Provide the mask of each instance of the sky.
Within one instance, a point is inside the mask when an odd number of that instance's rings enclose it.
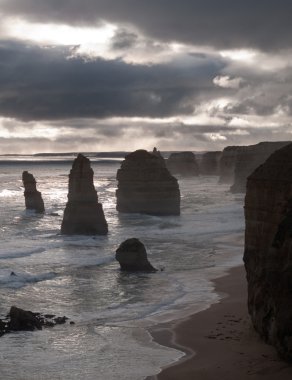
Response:
[[[104,151],[150,149],[156,146],[161,150],[190,150],[195,151],[220,150],[229,145],[247,145],[265,141],[292,140],[292,21],[292,2],[279,0],[77,0],[0,0],[0,154],[19,153],[90,151]]]

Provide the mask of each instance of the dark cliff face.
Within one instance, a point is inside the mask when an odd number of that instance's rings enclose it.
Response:
[[[68,201],[65,208],[61,230],[62,234],[78,234],[93,235],[97,234],[102,235],[107,234],[108,230],[107,223],[104,216],[102,205],[98,201],[97,193],[94,187],[93,180],[93,170],[91,169],[89,159],[80,154],[74,161],[69,176],[69,186]]]
[[[126,156],[126,157],[117,173],[118,187],[116,192],[117,200],[117,211],[127,213],[141,213],[153,215],[180,215],[180,193],[177,180],[170,174],[163,161],[155,155],[144,150],[138,150]]]
[[[198,164],[196,160],[195,154],[191,152],[181,152],[177,153],[172,153],[166,162],[167,167],[171,174],[176,175],[180,175],[184,177],[188,177],[197,176],[199,175],[199,169]]]
[[[234,172],[237,159],[238,153],[244,149],[246,147],[238,146],[229,146],[225,148],[224,148],[219,164],[219,183],[225,184],[232,184],[234,181]]]
[[[36,181],[34,177],[30,172],[24,171],[22,174],[22,178],[24,189],[25,205],[27,209],[35,210],[35,211],[39,213],[43,213],[45,211],[44,204],[41,194],[36,188]]]
[[[219,163],[222,155],[222,151],[215,151],[213,152],[207,152],[203,154],[201,160],[199,164],[199,171],[201,175],[213,175],[218,176],[219,174]]]
[[[248,288],[248,307],[254,327],[265,340],[275,346],[281,356],[290,361],[292,360],[292,143],[271,155],[266,162],[254,171],[247,180],[247,190],[245,202],[245,214],[246,224],[244,261],[247,274]]]
[[[258,144],[245,147],[240,151],[238,152],[234,171],[234,184],[230,187],[231,192],[236,193],[245,193],[246,189],[246,184],[247,178],[255,169],[266,161],[266,160],[272,153],[286,145],[287,145],[291,142],[262,142]]]

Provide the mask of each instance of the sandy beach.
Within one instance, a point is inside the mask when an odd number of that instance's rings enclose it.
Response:
[[[185,352],[186,356],[176,363],[164,369],[156,376],[146,378],[150,380],[182,380],[186,379],[205,380],[221,379],[228,380],[262,379],[269,380],[279,379],[283,380],[292,379],[292,366],[281,360],[277,355],[273,347],[268,345],[261,341],[253,329],[247,311],[247,293],[244,267],[242,266],[230,270],[228,275],[215,280],[215,290],[225,297],[218,303],[212,305],[209,309],[193,315],[184,320],[157,326],[150,331],[154,340],[163,345],[177,348]]]

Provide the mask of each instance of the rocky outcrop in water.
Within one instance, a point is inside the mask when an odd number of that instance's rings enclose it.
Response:
[[[119,263],[122,271],[136,271],[153,272],[157,271],[150,263],[147,257],[147,253],[145,247],[141,241],[136,238],[131,238],[123,242],[116,251],[116,259]]]
[[[69,186],[68,201],[65,208],[61,230],[62,234],[101,235],[105,235],[108,231],[108,227],[105,218],[102,206],[98,201],[98,197],[93,182],[93,171],[90,165],[89,159],[79,153],[77,157],[74,161],[69,176]]]
[[[29,331],[40,330],[44,327],[52,327],[58,324],[63,324],[69,319],[65,316],[61,317],[57,317],[51,314],[47,314],[37,313],[21,309],[15,306],[12,306],[6,318],[0,318],[0,336],[9,333],[17,331]],[[73,320],[70,324],[74,324]]]
[[[36,181],[34,177],[30,172],[24,171],[22,174],[22,179],[24,188],[24,192],[25,202],[26,209],[29,209],[34,210],[39,213],[44,213],[45,209],[44,207],[44,203],[42,197],[41,192],[37,191],[36,186]]]
[[[180,152],[178,153],[172,153],[169,157],[166,162],[167,167],[171,174],[176,175],[180,175],[184,177],[188,177],[197,176],[199,175],[199,169],[198,164],[196,160],[195,154],[191,152]]]
[[[292,360],[292,263],[291,259],[292,247],[292,143],[272,154],[263,165],[259,167],[248,177],[245,204],[245,216],[246,224],[244,261],[247,274],[248,288],[248,308],[254,327],[265,340],[275,346],[281,356],[290,361]]]
[[[216,151],[212,152],[207,152],[203,154],[199,163],[199,171],[201,175],[211,175],[218,176],[219,174],[219,163],[222,155],[222,151]]]
[[[245,147],[241,146],[229,146],[225,147],[222,153],[219,164],[219,183],[226,184],[230,183],[231,185],[234,181],[234,174],[238,153],[242,151]]]
[[[126,157],[117,173],[118,187],[116,192],[117,200],[117,211],[127,213],[140,213],[154,215],[180,215],[180,193],[177,180],[170,174],[163,161],[155,155],[144,150],[138,150],[126,156]]]
[[[246,181],[248,176],[259,166],[266,161],[267,158],[275,151],[290,143],[291,142],[261,142],[261,143],[244,147],[241,151],[238,152],[234,172],[234,184],[230,187],[231,192],[236,193],[244,193],[246,190]]]

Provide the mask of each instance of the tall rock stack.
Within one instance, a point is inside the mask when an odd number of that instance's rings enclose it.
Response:
[[[191,152],[180,152],[178,153],[172,153],[169,157],[166,162],[167,167],[171,174],[176,175],[180,175],[184,177],[188,177],[197,176],[199,175],[199,169],[198,164],[196,160],[195,154]]]
[[[116,192],[117,200],[117,211],[127,213],[140,213],[154,215],[180,215],[180,193],[177,180],[170,174],[163,161],[155,155],[144,150],[138,150],[127,155],[120,168],[117,173],[118,187]]]
[[[69,176],[69,186],[68,201],[64,213],[61,229],[61,233],[70,235],[74,234],[91,235],[105,235],[108,231],[108,227],[105,218],[102,206],[98,201],[98,197],[93,182],[93,171],[90,165],[89,159],[79,153],[77,157],[74,161]]]
[[[291,142],[260,142],[259,144],[247,146],[238,152],[234,172],[234,184],[230,187],[231,192],[236,193],[245,193],[246,189],[246,185],[247,177],[259,166],[264,163],[269,156],[275,151],[290,143]]]
[[[36,186],[36,181],[34,177],[30,172],[24,171],[22,174],[22,178],[24,189],[25,205],[27,209],[35,210],[36,212],[40,213],[44,213],[45,209],[44,207],[44,203],[42,197],[41,192],[37,191]]]
[[[255,170],[248,179],[245,206],[245,216],[246,224],[244,262],[247,274],[248,286],[248,307],[254,327],[265,340],[275,346],[281,356],[288,360],[292,361],[292,143],[272,154],[265,163]]]
[[[213,151],[211,152],[207,152],[203,154],[200,162],[199,167],[200,174],[205,175],[213,175],[218,176],[219,174],[219,163],[222,155],[222,151]]]

